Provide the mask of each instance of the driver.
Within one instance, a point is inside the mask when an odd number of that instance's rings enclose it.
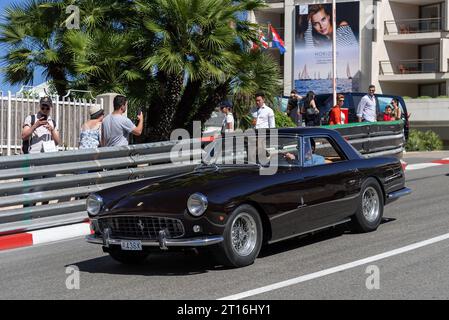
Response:
[[[313,166],[317,165],[326,164],[326,161],[324,157],[315,153],[316,148],[316,144],[314,140],[315,139],[310,138],[310,144],[305,144],[305,157],[304,166]],[[297,163],[299,158],[298,154],[300,154],[297,152],[288,152],[283,155],[284,159],[291,163]]]

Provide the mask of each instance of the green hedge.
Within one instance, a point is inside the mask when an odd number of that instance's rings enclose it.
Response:
[[[443,143],[440,137],[434,132],[430,130],[424,132],[416,130],[411,130],[410,132],[408,141],[406,147],[406,151],[428,151],[441,150],[443,147]]]
[[[293,121],[289,116],[284,113],[274,109],[276,126],[278,128],[287,128],[296,127],[295,123]]]

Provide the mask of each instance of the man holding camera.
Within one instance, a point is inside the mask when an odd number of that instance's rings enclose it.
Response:
[[[46,152],[53,152],[57,151],[57,146],[60,142],[60,138],[56,123],[50,116],[52,106],[53,106],[51,98],[47,97],[40,98],[40,109],[37,114],[27,116],[24,122],[22,130],[22,150],[24,154],[32,154]],[[55,173],[50,175],[38,176],[24,178],[24,181],[31,180],[56,177]],[[30,201],[24,201],[23,207],[35,206],[35,203]],[[40,191],[40,188],[29,189],[29,192],[36,192]],[[49,203],[47,200],[41,203],[45,205]]]
[[[40,98],[40,109],[37,114],[29,115],[25,120],[23,126],[22,132],[23,148],[22,146],[23,153],[31,153],[51,152],[58,151],[56,147],[60,142],[60,138],[58,130],[57,131],[56,121],[51,118],[50,115],[53,104],[51,98],[47,97]]]

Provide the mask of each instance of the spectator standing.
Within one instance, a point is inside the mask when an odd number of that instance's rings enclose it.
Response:
[[[130,133],[136,136],[141,136],[143,129],[143,113],[141,112],[137,115],[138,120],[138,124],[136,127],[131,120],[124,115],[127,109],[128,103],[127,98],[122,95],[117,95],[114,99],[113,103],[114,107],[114,112],[111,114],[104,117],[101,128],[102,128],[101,135],[102,146],[126,146],[130,143],[128,141]]]
[[[39,104],[40,108],[39,113],[27,116],[22,127],[22,141],[23,139],[22,151],[26,154],[33,154],[47,152],[54,152],[58,150],[56,146],[60,144],[60,138],[57,126],[56,121],[51,118],[51,109],[53,105],[50,97],[42,97]],[[28,178],[24,178],[24,181],[49,178],[55,177],[55,173],[50,175],[38,176]],[[29,207],[36,204],[29,201],[24,201],[23,207]],[[36,192],[41,191],[40,188],[29,189],[29,192]],[[45,205],[49,203],[47,200],[41,203]]]
[[[287,109],[287,114],[297,126],[300,126],[302,122],[302,117],[301,115],[299,103],[303,98],[304,97],[300,96],[296,90],[292,90],[290,96],[288,100]]]
[[[358,122],[377,122],[376,99],[374,93],[375,95],[375,86],[370,84],[369,89],[369,93],[363,97],[362,98],[359,104],[358,103],[357,114]]]
[[[392,98],[391,104],[393,108],[393,112],[395,120],[401,120],[402,118],[402,112],[400,106],[399,108],[399,103],[397,99],[395,97],[393,100]]]
[[[223,121],[221,133],[227,133],[234,132],[234,117],[232,113],[232,106],[230,102],[228,101],[224,101],[220,106],[221,111],[225,116]]]
[[[315,99],[315,95],[313,91],[309,91],[304,99],[304,104],[301,111],[305,118],[305,122],[307,127],[319,126],[320,125],[319,116],[319,112],[320,112],[316,105]]]
[[[263,93],[257,93],[255,96],[256,106],[251,111],[251,113],[253,120],[252,124],[255,129],[275,128],[275,118],[274,111],[265,104],[265,97]]]
[[[337,97],[337,105],[334,106],[331,110],[329,116],[329,125],[337,125],[342,124],[342,119],[341,115],[342,113],[341,108],[344,104],[345,99],[344,95],[340,94]]]
[[[104,118],[104,111],[99,105],[94,105],[89,108],[90,120],[83,124],[81,128],[80,137],[79,149],[83,149],[98,148],[101,143],[101,125]]]
[[[40,99],[40,109],[38,113],[26,117],[22,129],[22,135],[23,145],[22,149],[24,153],[31,153],[52,152],[57,151],[56,147],[60,142],[60,138],[56,123],[56,121],[51,118],[52,101],[50,97],[44,97]]]

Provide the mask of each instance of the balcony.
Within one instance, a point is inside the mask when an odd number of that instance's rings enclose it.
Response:
[[[449,74],[440,72],[440,61],[437,59],[416,59],[412,60],[384,61],[379,61],[379,80],[382,81],[399,82],[422,83],[430,83],[447,79],[449,79]]]
[[[425,19],[415,19],[389,20],[384,22],[384,40],[389,41],[405,43],[426,44],[433,43],[446,36],[448,34],[443,31],[443,18],[427,18]]]

